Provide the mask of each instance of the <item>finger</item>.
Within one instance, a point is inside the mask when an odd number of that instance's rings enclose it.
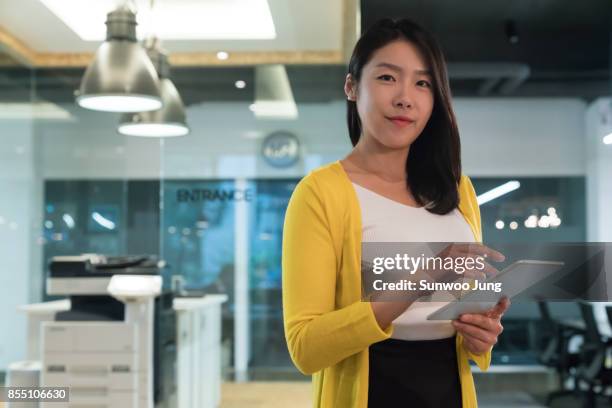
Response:
[[[475,353],[480,354],[485,352],[488,350],[492,349],[493,345],[489,344],[468,334],[462,334],[463,338],[463,342],[467,349]]]
[[[505,256],[500,252],[484,245],[479,243],[474,243],[476,244],[471,244],[471,248],[479,255],[496,262],[500,262],[505,260]]]
[[[497,319],[499,320],[507,310],[509,307],[511,302],[510,301],[507,297],[504,297],[495,305],[496,306],[484,314],[492,318]]]
[[[480,243],[471,243],[467,244],[453,244],[443,250],[450,256],[468,255],[472,257],[482,256],[496,262],[500,262],[505,260],[505,256],[500,252],[484,245]]]
[[[453,243],[442,250],[439,255],[442,255],[450,257],[460,257],[458,256],[467,257],[474,257],[474,255],[479,254],[481,251],[477,249],[477,246],[482,244],[473,244],[457,243]]]
[[[487,331],[493,332],[497,334],[500,329],[501,325],[499,321],[490,317],[486,316],[482,314],[464,314],[460,316],[459,322],[462,323],[476,326]]]
[[[473,325],[461,323],[454,320],[453,324],[457,331],[464,335],[478,340],[489,345],[494,345],[497,341],[497,337],[489,332],[478,327]]]
[[[473,258],[479,257],[484,258],[488,260],[496,262],[500,262],[505,260],[505,256],[500,252],[486,246],[482,244],[476,243],[470,245],[468,249],[468,255]]]
[[[486,261],[484,261],[483,264],[484,266],[482,270],[485,274],[491,276],[495,276],[498,272],[499,274],[499,269],[496,268]]]
[[[468,334],[462,334],[464,338],[464,343],[469,350],[478,354],[485,352],[491,348],[492,346],[478,339],[473,337]]]
[[[473,277],[481,279],[485,279],[488,277],[494,277],[500,271],[487,262],[483,260],[483,268],[481,269],[476,268],[465,270],[467,271],[463,274],[468,277]]]
[[[484,264],[484,267],[479,269],[482,270],[486,269],[489,271],[497,273],[497,269],[492,267],[488,261],[492,261],[499,262],[505,259],[504,255],[499,252],[483,246],[480,244],[474,244],[474,247],[460,247],[450,255],[458,258],[460,257],[468,259],[472,259],[475,264]]]
[[[485,246],[484,248],[484,252],[483,256],[484,256],[489,259],[496,262],[501,262],[505,260],[505,255],[504,255],[500,252],[491,248]]]

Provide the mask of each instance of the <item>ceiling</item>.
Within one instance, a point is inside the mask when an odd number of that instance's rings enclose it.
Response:
[[[611,67],[612,1],[608,0],[475,0],[458,2],[454,0],[361,0],[362,31],[384,16],[409,17],[430,30],[439,41],[449,64],[453,93],[457,95],[479,95],[483,87],[487,90],[487,80],[495,76],[489,71],[504,67],[508,70],[499,69],[501,79],[484,94],[490,95],[504,95],[499,89],[508,78],[508,71],[523,69],[524,75],[518,86],[511,87],[511,96],[579,96],[589,99],[612,93],[610,82]],[[505,27],[508,20],[513,20],[518,36],[518,42],[514,44],[509,41]],[[474,77],[470,78],[462,74],[462,64],[467,64]]]
[[[441,44],[448,62],[453,95],[464,97],[576,97],[590,100],[612,94],[611,68],[612,0],[587,0],[580,2],[573,0],[475,0],[460,2],[452,0],[361,0],[362,27],[367,27],[383,16],[409,16],[432,31]],[[292,2],[269,0],[273,14],[285,6],[285,32],[281,36],[285,53],[308,53],[305,43],[322,51],[333,49],[342,41],[346,44],[336,49],[336,59],[285,61],[296,103],[324,102],[344,98],[342,87],[346,70],[344,58],[339,58],[337,54],[349,52],[355,42],[347,42],[346,34],[333,34],[331,26],[347,25],[346,8],[338,14],[338,7],[331,7],[332,16],[327,15],[329,1]],[[173,64],[173,78],[187,105],[210,101],[253,101],[254,64],[279,62],[280,52],[269,51],[275,48],[268,44],[269,48],[249,52],[262,58],[230,66],[214,64]],[[3,65],[0,53],[0,86],[4,98],[11,90],[28,88],[35,77],[37,97],[56,102],[71,103],[83,72],[83,66],[27,68]],[[36,17],[38,34],[53,38],[52,31],[60,28],[42,19],[44,12]],[[22,7],[15,7],[17,0],[2,0],[0,4],[0,27],[5,27],[7,3],[13,4],[10,10],[23,11]],[[519,39],[516,44],[510,43],[504,29],[505,21],[514,20]],[[200,52],[200,45],[180,44],[183,55]],[[245,43],[229,41],[222,47],[227,50],[238,49]],[[240,79],[247,82],[246,89],[235,89],[234,82]],[[40,0],[19,0],[32,5]],[[345,6],[351,0],[337,0]],[[324,22],[323,26],[317,24],[318,16]],[[6,57],[6,61],[14,62],[14,58]],[[71,51],[67,45],[61,51]],[[15,91],[19,95],[29,94]]]
[[[268,0],[269,7],[276,30],[276,38],[272,40],[164,40],[164,46],[173,53],[216,51],[220,49],[228,51],[293,51],[316,50],[337,50],[341,44],[342,25],[338,24],[342,18],[342,0],[310,0],[306,1]],[[95,41],[84,41],[61,19],[39,0],[2,0],[0,4],[0,25],[34,50],[41,53],[73,53],[94,52],[100,44]],[[202,12],[196,8],[201,2],[190,0],[157,0],[157,7],[168,5],[179,5],[183,3],[194,8],[193,13]],[[97,23],[103,28],[107,15],[101,14]],[[115,0],[109,0],[110,11],[114,8]],[[27,18],[23,18],[23,11],[28,9]],[[158,16],[158,20],[162,20],[163,16]],[[240,14],[239,8],[235,13]],[[314,25],[317,29],[311,30]],[[319,12],[324,9],[324,13]]]
[[[341,63],[345,41],[353,42],[356,35],[356,13],[358,0],[310,0],[306,1],[267,0],[277,37],[273,39],[221,40],[190,39],[186,40],[163,40],[163,46],[170,52],[173,65],[249,65],[255,63],[282,63],[287,62],[310,63]],[[63,20],[40,0],[1,0],[0,5],[0,47],[2,45],[28,65],[38,67],[81,67],[87,65],[100,42],[83,40],[70,26],[69,22]],[[170,7],[178,10],[179,15],[193,9],[193,13],[202,13],[202,2],[198,0],[156,0],[156,8]],[[221,62],[215,57],[218,50],[230,52],[230,59]],[[234,19],[245,19],[240,6],[231,11]],[[207,0],[208,3],[224,3],[237,4],[246,0]],[[96,23],[103,27],[106,19],[105,10],[101,10]],[[87,3],[80,0],[52,0],[56,2],[62,1],[80,6]],[[203,24],[206,16],[191,19],[191,25]],[[108,4],[109,12],[118,2],[114,0],[96,0]],[[148,0],[133,0],[136,5],[148,4]],[[157,15],[156,20],[163,22],[163,16]],[[28,10],[25,18],[23,10]]]

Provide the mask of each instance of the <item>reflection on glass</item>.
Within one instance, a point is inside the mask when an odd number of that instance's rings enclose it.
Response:
[[[160,183],[156,181],[46,181],[45,188],[44,218],[41,227],[45,243],[44,252],[46,261],[52,256],[94,252],[108,255],[158,253],[162,242],[161,256],[168,263],[163,282],[169,289],[173,276],[183,277],[185,289],[228,294],[229,300],[223,307],[223,339],[231,355],[235,341],[235,276],[237,227],[248,233],[248,248],[239,252],[248,254],[250,345],[249,368],[252,376],[265,375],[274,369],[287,373],[296,372],[286,349],[282,318],[281,275],[282,231],[286,207],[298,179],[269,179],[238,183],[234,180],[166,180],[163,184],[163,206],[158,203]],[[485,242],[575,242],[585,240],[585,181],[583,177],[543,177],[539,178],[519,178],[521,187],[480,206]],[[493,356],[494,362],[502,364],[531,364],[536,362],[537,348],[542,341],[538,314],[535,310],[517,317],[505,317],[505,330]],[[499,178],[473,178],[475,191],[480,194],[504,183],[509,179]],[[235,224],[238,202],[247,203],[247,222],[242,225]]]

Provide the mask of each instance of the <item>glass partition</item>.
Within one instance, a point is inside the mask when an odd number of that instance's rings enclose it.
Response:
[[[41,205],[40,170],[36,160],[40,151],[34,131],[36,116],[42,113],[35,104],[35,83],[33,70],[23,65],[9,55],[0,51],[0,308],[2,317],[0,324],[0,372],[4,372],[11,362],[23,359],[26,349],[26,328],[25,319],[16,313],[17,306],[38,298],[41,279],[38,273],[40,259],[40,247],[38,237],[38,228],[42,217],[39,205]]]

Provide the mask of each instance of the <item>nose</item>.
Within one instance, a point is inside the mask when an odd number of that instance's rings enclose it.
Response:
[[[412,107],[412,103],[406,99],[404,99],[396,101],[395,106],[399,108],[408,108]]]
[[[407,89],[402,89],[398,94],[395,99],[394,101],[394,105],[398,108],[404,109],[407,108],[412,108],[413,106],[413,99],[410,93]]]

